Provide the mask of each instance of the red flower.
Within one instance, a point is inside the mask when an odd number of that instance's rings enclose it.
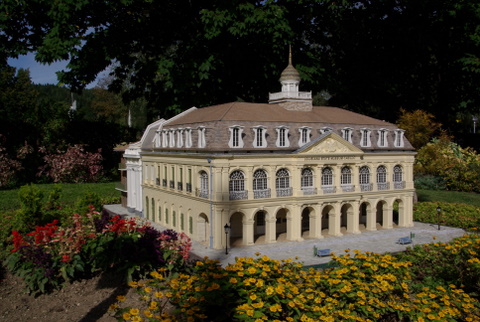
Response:
[[[71,260],[69,255],[66,254],[62,256],[62,260],[61,261],[66,263],[70,261]]]

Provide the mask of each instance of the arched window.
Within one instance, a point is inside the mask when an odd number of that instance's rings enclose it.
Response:
[[[370,183],[370,168],[369,170],[368,166],[362,166],[359,171],[360,175],[359,179],[360,183],[361,190],[364,191],[371,191],[372,189],[372,187]]]
[[[322,181],[321,179],[322,186],[333,186],[333,172],[331,168],[327,167],[323,169],[322,170]]]
[[[352,192],[354,191],[354,187],[352,184],[352,171],[350,167],[348,166],[344,166],[343,168],[342,166],[341,173],[340,182],[343,192]]]
[[[352,172],[350,167],[346,166],[344,166],[341,170],[341,185],[351,185],[352,183]]]
[[[208,198],[209,196],[209,184],[208,175],[205,171],[201,171],[200,174],[200,189],[199,196],[203,198]]]
[[[322,169],[322,176],[321,181],[322,189],[324,193],[334,193],[336,190],[333,184],[333,170],[329,167],[327,167]]]
[[[290,186],[290,175],[287,169],[283,168],[277,171],[276,176],[276,185],[277,197],[285,196],[289,196],[292,195],[292,189]]]
[[[382,165],[377,168],[377,183],[383,183],[387,182],[387,172],[385,166]]]
[[[267,189],[267,175],[265,171],[260,169],[261,170],[256,170],[254,174],[253,187],[254,190],[260,190]]]
[[[393,176],[394,188],[397,189],[403,189],[404,187],[403,174],[403,170],[401,166],[400,165],[396,165],[393,170]]]
[[[304,188],[312,187],[314,186],[313,181],[313,171],[309,168],[305,168],[302,170],[301,181],[301,187]]]
[[[376,176],[377,178],[377,182],[378,190],[384,190],[388,189],[387,176],[387,171],[385,166],[381,165],[382,166],[377,167],[377,172]]]
[[[316,194],[316,190],[314,186],[313,173],[312,169],[308,168],[304,168],[303,170],[302,168],[301,179],[301,188],[305,196],[306,195]]]
[[[247,197],[247,191],[245,191],[245,177],[242,171],[238,170],[234,171],[230,174],[229,186],[230,194],[230,200],[237,200],[246,199]]]

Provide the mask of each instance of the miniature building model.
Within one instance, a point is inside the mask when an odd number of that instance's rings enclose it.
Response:
[[[127,175],[128,206],[150,220],[188,235],[193,239],[217,249],[238,245],[251,245],[255,243],[270,243],[360,233],[365,230],[388,229],[413,226],[412,212],[414,191],[413,176],[414,149],[404,137],[404,132],[393,124],[339,108],[312,105],[311,92],[299,92],[300,75],[292,65],[290,57],[288,66],[281,75],[282,92],[270,94],[269,104],[234,102],[202,108],[193,107],[168,120],[159,120],[149,125],[140,141],[129,146],[125,152]],[[225,223],[232,227],[226,240],[224,229]]]

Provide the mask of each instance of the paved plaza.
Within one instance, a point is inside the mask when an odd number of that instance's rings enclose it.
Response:
[[[292,258],[306,265],[314,265],[326,263],[332,259],[328,256],[324,257],[315,257],[313,251],[314,247],[321,249],[329,249],[333,252],[340,255],[345,253],[345,249],[367,251],[379,253],[404,251],[408,247],[417,244],[423,244],[435,242],[447,242],[466,233],[463,229],[441,226],[439,231],[437,225],[414,222],[414,227],[387,229],[382,229],[375,231],[365,231],[360,234],[345,234],[340,237],[327,237],[320,239],[306,239],[302,241],[285,241],[268,244],[258,244],[250,246],[242,246],[229,249],[227,255],[225,249],[221,250],[210,249],[208,245],[193,241],[192,253],[194,257],[202,258],[206,256],[210,258],[219,260],[223,266],[234,263],[236,257],[255,257],[257,252],[277,260]],[[122,215],[131,215],[127,210],[119,205],[108,205],[104,207],[111,213]],[[408,236],[412,233],[416,234],[411,245],[402,245],[397,243],[399,238]],[[160,225],[153,223],[151,224],[159,230],[168,229]]]

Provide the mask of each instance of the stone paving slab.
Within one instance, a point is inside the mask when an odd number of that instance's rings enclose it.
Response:
[[[249,246],[235,247],[227,250],[229,254],[225,254],[225,249],[221,250],[210,249],[207,245],[194,241],[191,253],[198,258],[207,258],[219,260],[222,266],[235,263],[235,257],[255,257],[256,252],[276,260],[287,259],[296,259],[306,265],[313,265],[326,263],[331,260],[331,256],[321,257],[314,256],[313,248],[324,249],[328,248],[333,252],[340,255],[345,253],[345,249],[380,253],[404,251],[408,247],[418,244],[425,244],[435,242],[447,242],[466,233],[463,229],[441,226],[439,231],[437,225],[414,222],[414,226],[410,227],[387,229],[381,229],[374,231],[365,231],[359,234],[348,234],[338,237],[327,237],[319,239],[306,239],[302,241],[287,241],[268,244],[260,244]],[[104,207],[111,213],[122,215],[133,216],[128,210],[118,205],[108,205]],[[399,238],[408,236],[412,233],[416,234],[412,244],[402,245],[397,243]],[[159,230],[165,230],[166,228],[156,223],[151,224]]]

